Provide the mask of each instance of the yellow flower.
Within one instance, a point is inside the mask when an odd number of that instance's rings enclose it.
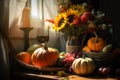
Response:
[[[65,26],[66,24],[67,18],[65,13],[60,13],[62,14],[58,14],[54,20],[54,24],[53,28],[58,31],[62,30]]]
[[[78,18],[79,14],[78,11],[73,9],[69,9],[66,13],[67,18],[67,22],[71,27],[73,25],[74,17],[77,16]]]
[[[82,13],[86,11],[86,6],[84,5],[77,5],[79,4],[70,6],[70,9],[77,10],[79,13],[79,15],[84,14]]]
[[[88,24],[84,24],[81,20],[81,15],[87,10],[85,5],[74,5],[70,6],[67,10],[67,11],[60,13],[55,17],[54,22],[53,29],[57,31],[61,32],[67,35],[79,35],[86,30],[84,29],[87,29],[86,26]]]

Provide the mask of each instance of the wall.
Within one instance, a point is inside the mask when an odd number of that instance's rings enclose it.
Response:
[[[24,51],[24,38],[10,38],[13,45],[13,46],[18,53],[22,51]],[[29,41],[29,45],[35,44],[39,44],[36,39],[30,39]]]

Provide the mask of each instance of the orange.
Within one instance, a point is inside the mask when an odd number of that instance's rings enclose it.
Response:
[[[30,64],[31,62],[31,57],[30,53],[26,52],[21,52],[17,54],[16,57],[21,61],[25,63]]]
[[[81,49],[86,52],[91,52],[91,51],[88,46],[85,46]]]

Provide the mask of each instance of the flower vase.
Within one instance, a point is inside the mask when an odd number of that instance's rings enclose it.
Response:
[[[69,36],[67,37],[66,46],[66,52],[69,53],[73,51],[79,51],[80,49],[80,44],[79,37],[77,36]]]

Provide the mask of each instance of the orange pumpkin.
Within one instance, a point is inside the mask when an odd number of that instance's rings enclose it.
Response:
[[[17,54],[16,57],[16,58],[25,63],[30,64],[31,62],[31,57],[30,53],[26,52],[21,52]]]
[[[85,46],[81,49],[84,51],[89,53],[90,52],[91,52],[90,48],[87,46]]]
[[[102,38],[98,37],[96,33],[94,33],[95,35],[95,37],[90,38],[87,43],[87,46],[91,49],[89,50],[96,51],[101,51],[105,45],[105,42]]]
[[[59,58],[59,54],[58,50],[57,50],[53,48],[43,49],[45,48],[39,48],[35,50],[32,55],[31,58],[32,65],[40,67],[44,67],[51,66],[55,65],[58,58]]]

